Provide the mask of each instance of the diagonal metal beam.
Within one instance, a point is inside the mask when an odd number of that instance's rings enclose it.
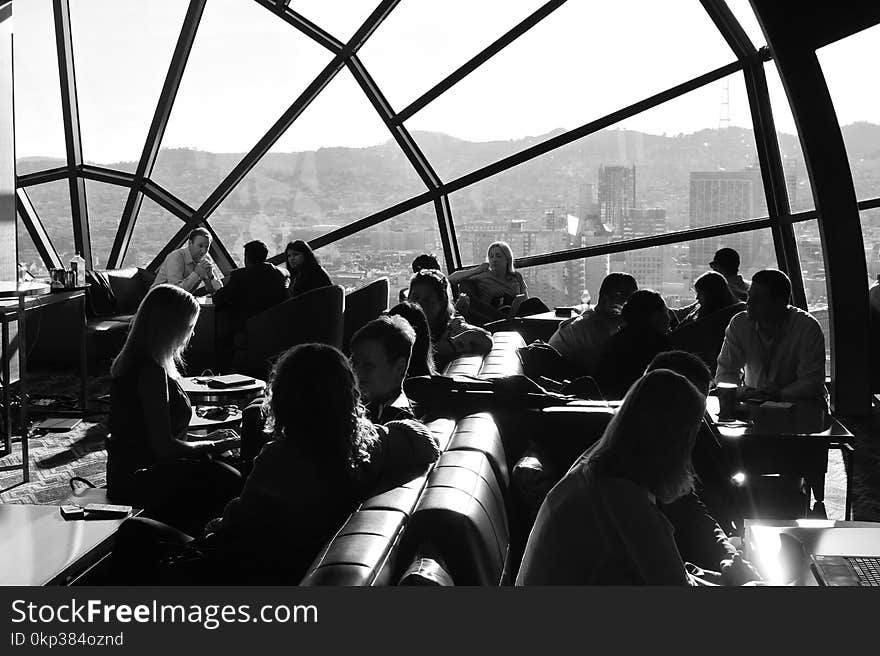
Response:
[[[806,311],[807,304],[796,240],[791,222],[781,219],[790,215],[790,206],[785,181],[784,170],[775,127],[763,63],[757,59],[743,70],[752,116],[756,145],[768,211],[772,224],[773,239],[780,268],[788,274],[792,284],[792,293],[794,304]]]
[[[16,193],[16,207],[24,225],[47,269],[58,269],[64,267],[50,238],[38,216],[27,193],[24,188],[17,188]]]
[[[756,48],[728,6],[726,0],[700,0],[704,8],[738,59],[742,61],[754,58],[757,52]]]
[[[567,0],[552,0],[542,6],[491,44],[450,74],[396,115],[395,123],[403,123],[472,72],[525,33],[564,4]]]
[[[355,54],[348,60],[348,67],[355,79],[409,161],[425,185],[430,189],[437,188],[440,184],[440,179],[406,128],[401,124],[395,124],[393,119],[394,113],[385,97],[359,59]]]
[[[18,176],[16,185],[19,187],[26,187],[64,179],[68,178],[69,174],[69,166],[62,166],[26,174]]]
[[[289,0],[254,0],[259,4],[304,34],[335,54],[339,54],[344,47],[343,43],[321,28],[297,12],[289,8]]]
[[[346,57],[357,52],[399,3],[402,0],[382,0],[366,19],[346,44],[343,51],[344,56]]]
[[[125,257],[143,199],[141,190],[143,183],[152,173],[187,62],[207,0],[191,0],[188,7],[152,120],[134,178],[108,259],[109,268],[120,268]]]
[[[134,174],[98,166],[85,164],[78,167],[78,172],[80,176],[86,179],[102,182],[115,185],[129,187],[133,185],[135,178]]]
[[[444,195],[434,200],[435,208],[438,219],[438,227],[446,260],[447,271],[451,272],[456,270],[461,267],[461,259],[460,252],[455,232],[451,208],[448,196]]]
[[[515,263],[517,267],[527,267],[544,265],[601,255],[624,252],[672,244],[769,228],[772,220],[764,218],[735,222],[718,226],[710,226],[615,242],[611,242],[516,259]]]
[[[142,187],[142,193],[185,223],[193,217],[195,210],[190,206],[152,180],[146,180]]]
[[[85,260],[86,268],[92,268],[93,264],[89,232],[88,211],[85,186],[85,181],[77,175],[77,168],[83,164],[83,159],[72,40],[69,0],[53,0],[56,44],[58,61],[68,174],[75,249]]]
[[[880,197],[861,201],[857,204],[860,211],[880,208]]]

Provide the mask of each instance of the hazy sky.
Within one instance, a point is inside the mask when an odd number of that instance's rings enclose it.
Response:
[[[438,131],[473,141],[516,138],[577,126],[734,60],[732,54],[697,0],[569,0],[564,6],[410,120],[409,129]],[[247,151],[331,58],[331,54],[251,0],[209,0],[162,146],[191,147],[216,152]],[[70,0],[85,159],[103,164],[139,158],[188,0]],[[401,109],[542,4],[545,0],[403,0],[359,53],[395,110]],[[50,0],[14,0],[17,155],[63,155],[63,137]],[[368,146],[388,140],[388,132],[349,73],[345,69],[273,148],[285,152],[329,146]],[[880,60],[880,26],[823,49],[820,55],[842,124],[864,119],[880,123],[880,89],[876,84],[860,87],[853,71]],[[719,127],[724,85],[721,81],[620,124],[623,128],[670,134]],[[292,6],[343,41],[348,38],[375,6],[375,0],[293,0]],[[728,79],[730,125],[751,126],[741,73]],[[772,63],[769,78],[778,128],[792,134],[795,129]],[[762,37],[746,0],[730,0],[730,5],[754,40]]]

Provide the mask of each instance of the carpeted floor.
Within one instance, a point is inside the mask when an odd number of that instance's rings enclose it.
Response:
[[[29,440],[30,482],[22,485],[22,470],[0,471],[0,503],[55,504],[66,498],[70,492],[69,480],[74,476],[84,477],[99,486],[105,483],[106,456],[104,441],[107,434],[107,411],[109,407],[104,397],[109,391],[109,381],[106,375],[89,380],[90,415],[71,431],[33,434]],[[65,406],[76,397],[79,381],[77,373],[37,371],[30,374],[28,382],[32,403],[45,399],[46,405]],[[21,443],[16,437],[11,454],[0,459],[0,466],[21,464]]]

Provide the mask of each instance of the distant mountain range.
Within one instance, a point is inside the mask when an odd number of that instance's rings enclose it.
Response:
[[[454,194],[450,200],[457,224],[474,220],[512,218],[539,219],[547,208],[565,206],[570,213],[576,213],[584,184],[596,183],[599,165],[623,164],[636,166],[637,205],[665,208],[670,229],[686,226],[688,213],[689,175],[692,171],[737,170],[757,164],[752,130],[735,127],[723,129],[706,129],[691,134],[661,135],[613,129],[603,130]],[[222,236],[238,233],[255,220],[288,226],[343,225],[425,191],[425,187],[395,142],[391,141],[367,148],[335,147],[296,153],[270,153],[256,166],[217,211],[211,222]],[[197,207],[242,157],[244,153],[214,153],[182,148],[161,150],[152,178],[193,207]],[[564,132],[560,129],[542,135],[507,141],[469,142],[440,133],[416,132],[412,135],[442,180],[451,180]],[[871,195],[880,196],[880,125],[860,121],[842,128],[858,189],[875,190]],[[108,249],[125,200],[125,190],[90,181],[87,190],[93,239]],[[59,250],[71,228],[64,228],[66,183],[60,181],[28,190]],[[804,166],[796,136],[779,134],[780,145],[788,171],[799,178],[797,207],[811,204]],[[169,237],[179,224],[165,221],[159,208],[147,202],[143,209],[145,219],[160,227],[143,236],[157,243]],[[18,159],[18,174],[64,165],[64,161],[43,156]],[[136,161],[101,163],[110,168],[134,172]]]

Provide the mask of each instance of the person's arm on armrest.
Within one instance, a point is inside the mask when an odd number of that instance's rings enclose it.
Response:
[[[521,273],[517,272],[516,275],[519,287],[519,293],[525,295],[528,299],[528,288],[524,278]]]
[[[742,371],[746,361],[744,350],[735,329],[735,323],[733,319],[726,329],[723,344],[717,360],[716,382],[740,385],[742,380]]]
[[[804,336],[797,366],[797,380],[779,390],[779,398],[784,399],[823,398],[825,391],[825,353],[824,336],[818,322],[814,322]]]
[[[485,329],[470,325],[460,318],[454,318],[449,330],[449,342],[453,352],[457,355],[468,354],[485,355],[491,351],[493,344],[491,334]]]
[[[485,272],[489,271],[489,265],[485,262],[479,265],[465,269],[461,269],[451,273],[448,276],[449,283],[457,284],[463,280],[467,279]]]
[[[389,422],[382,426],[375,426],[379,437],[376,451],[371,453],[371,468],[377,471],[386,471],[396,468],[405,468],[411,466],[431,464],[439,458],[440,450],[436,440],[427,427],[423,424],[415,420],[399,420]]]

